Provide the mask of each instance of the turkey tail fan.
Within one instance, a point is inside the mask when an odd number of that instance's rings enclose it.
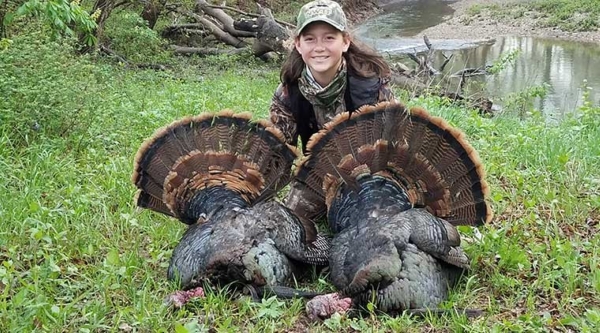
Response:
[[[355,112],[338,115],[311,138],[307,145],[308,155],[298,161],[295,173],[296,179],[311,191],[310,199],[330,202],[340,185],[347,182],[346,178],[361,177],[365,172],[388,178],[405,190],[413,206],[427,208],[431,213],[455,225],[480,225],[490,221],[493,213],[485,198],[489,195],[489,189],[484,177],[484,169],[477,153],[467,141],[464,134],[439,117],[430,116],[423,108],[406,108],[403,104],[387,102],[372,106],[364,107]],[[345,172],[345,177],[338,176],[339,172]]]
[[[153,136],[142,144],[136,155],[132,180],[139,190],[136,199],[137,205],[177,218],[188,224],[196,223],[200,217],[204,217],[217,207],[221,207],[226,204],[230,206],[248,206],[272,197],[291,180],[291,169],[293,162],[299,154],[296,148],[286,144],[283,135],[266,121],[252,122],[250,113],[235,114],[231,111],[225,110],[217,113],[186,117],[156,131]]]

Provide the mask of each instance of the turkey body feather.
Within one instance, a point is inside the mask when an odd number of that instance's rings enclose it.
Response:
[[[307,148],[310,153],[297,164],[296,178],[308,193],[309,200],[326,201],[328,222],[334,234],[330,256],[331,280],[343,295],[350,296],[356,305],[374,301],[378,309],[385,311],[427,308],[434,308],[447,297],[449,289],[453,287],[462,273],[469,267],[468,259],[460,247],[460,236],[455,225],[478,226],[490,220],[493,214],[486,200],[488,188],[484,178],[483,167],[476,152],[466,141],[463,133],[449,125],[440,118],[430,116],[425,110],[417,108],[409,109],[398,103],[384,103],[337,116],[310,140]]]
[[[178,219],[189,226],[173,252],[168,270],[168,279],[178,281],[185,289],[203,280],[227,283],[235,281],[257,285],[284,285],[290,282],[299,262],[326,265],[330,246],[328,240],[317,235],[316,230],[310,222],[301,220],[272,197],[291,180],[291,168],[298,153],[296,149],[286,144],[282,134],[266,122],[252,122],[250,114],[235,114],[229,110],[185,118],[160,129],[140,147],[135,159],[132,181],[139,189],[136,199],[137,205]]]

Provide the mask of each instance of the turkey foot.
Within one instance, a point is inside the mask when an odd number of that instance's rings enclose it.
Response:
[[[318,318],[325,319],[330,317],[335,313],[344,314],[350,309],[352,302],[351,298],[340,298],[340,295],[337,293],[333,293],[329,294],[321,295],[315,297],[306,303],[306,310],[307,314],[310,319],[314,320]]]
[[[180,308],[182,307],[193,298],[204,298],[205,295],[202,287],[198,287],[185,291],[181,290],[177,291],[170,295],[166,298],[165,303],[176,308]]]

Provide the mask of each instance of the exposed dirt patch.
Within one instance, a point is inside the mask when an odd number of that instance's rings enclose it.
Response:
[[[509,35],[514,36],[530,36],[592,42],[600,42],[600,31],[586,32],[568,32],[555,28],[539,27],[539,13],[533,12],[524,12],[522,16],[517,18],[495,16],[491,10],[482,7],[495,4],[503,6],[525,2],[528,0],[460,0],[450,5],[455,11],[453,17],[442,23],[421,32],[418,36],[426,35],[431,38],[438,39],[486,39]],[[476,10],[472,10],[475,5],[484,5]]]

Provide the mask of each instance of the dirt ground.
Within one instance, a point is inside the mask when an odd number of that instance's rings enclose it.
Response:
[[[430,38],[437,39],[485,39],[508,35],[517,36],[529,36],[555,38],[591,42],[600,42],[600,31],[588,32],[567,32],[554,28],[545,28],[537,27],[534,13],[529,12],[519,19],[505,18],[500,19],[492,18],[485,10],[474,16],[470,14],[468,10],[471,6],[479,4],[483,5],[492,4],[506,4],[522,2],[528,0],[460,0],[450,5],[455,9],[454,16],[445,22],[427,29],[422,32],[419,36],[426,35]]]

